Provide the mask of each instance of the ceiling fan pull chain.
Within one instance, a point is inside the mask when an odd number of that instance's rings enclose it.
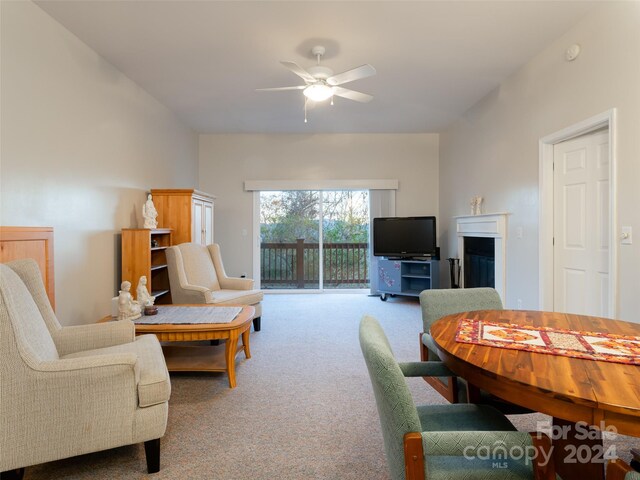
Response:
[[[307,123],[307,102],[308,100],[305,96],[304,105],[304,123]]]

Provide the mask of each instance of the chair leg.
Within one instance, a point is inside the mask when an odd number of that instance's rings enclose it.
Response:
[[[253,319],[253,321],[254,331],[258,332],[261,328],[261,317],[257,317]]]
[[[626,474],[635,470],[623,461],[619,459],[613,459],[609,461],[606,470],[606,480],[625,480]]]
[[[26,468],[21,468],[13,470],[2,472],[0,474],[0,480],[22,480],[24,475],[25,469]]]
[[[636,448],[631,448],[630,451],[632,458],[630,465],[635,471],[640,472],[640,449]]]
[[[160,468],[160,438],[144,442],[148,473],[150,474],[159,472]]]

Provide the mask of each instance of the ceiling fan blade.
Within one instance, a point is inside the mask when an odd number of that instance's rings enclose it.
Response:
[[[326,80],[329,85],[335,86],[354,81],[360,79],[375,75],[377,70],[372,66],[368,64],[366,64],[350,70],[334,75],[330,77]]]
[[[293,62],[289,62],[281,61],[281,64],[300,77],[308,83],[314,83],[318,80],[314,77],[300,66]]]
[[[356,101],[366,103],[372,100],[374,98],[371,95],[348,89],[340,87],[334,87],[334,95]]]
[[[257,91],[278,91],[297,90],[301,90],[307,87],[306,86],[306,85],[302,86],[295,86],[281,87],[265,88],[261,88],[255,90]]]

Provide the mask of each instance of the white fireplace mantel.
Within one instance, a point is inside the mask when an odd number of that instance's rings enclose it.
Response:
[[[509,213],[498,213],[456,216],[456,228],[458,239],[458,256],[461,260],[461,272],[460,276],[461,286],[464,287],[464,237],[483,237],[494,238],[495,250],[495,288],[499,294],[504,304],[506,299],[506,251],[507,229],[507,220]]]

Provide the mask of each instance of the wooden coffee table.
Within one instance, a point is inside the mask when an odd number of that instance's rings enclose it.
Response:
[[[136,334],[155,334],[160,342],[182,342],[220,340],[225,340],[224,354],[221,347],[206,345],[163,345],[163,350],[168,370],[172,372],[187,371],[227,372],[230,388],[236,388],[235,367],[235,358],[238,352],[244,351],[246,359],[251,358],[249,336],[255,309],[251,306],[241,306],[242,310],[231,323],[191,324],[135,324]],[[209,305],[159,305],[158,308],[164,310],[177,307],[187,307],[195,309],[213,307]],[[238,339],[242,337],[242,345],[238,345]]]

